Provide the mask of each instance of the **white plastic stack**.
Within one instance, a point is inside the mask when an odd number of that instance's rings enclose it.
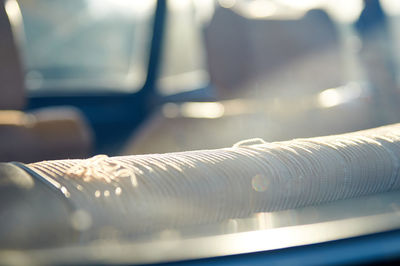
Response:
[[[35,176],[56,189],[76,210],[72,217],[77,229],[89,233],[100,228],[111,227],[128,236],[129,235],[181,226],[212,223],[231,218],[247,217],[255,212],[266,212],[293,208],[398,189],[400,188],[400,124],[347,134],[282,142],[266,143],[258,139],[238,143],[231,148],[162,154],[109,157],[101,155],[85,160],[69,160],[47,161],[26,165]]]

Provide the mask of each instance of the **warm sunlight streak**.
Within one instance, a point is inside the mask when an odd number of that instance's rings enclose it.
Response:
[[[186,102],[188,103],[184,103],[181,107],[182,114],[184,117],[199,118],[218,118],[224,115],[224,107],[221,103],[213,102],[196,103],[194,102]]]
[[[353,1],[341,0],[337,1],[327,0],[329,1],[325,1],[325,6],[327,11],[337,22],[346,23],[350,23],[356,21],[359,17],[364,7],[364,4],[362,0],[351,0]]]
[[[381,5],[386,14],[390,15],[391,16],[395,16],[400,15],[400,1],[396,0],[380,0]]]
[[[155,1],[130,0],[129,1],[121,0],[105,0],[101,1],[93,0],[87,0],[87,3],[92,16],[97,17],[101,17],[108,14],[113,12],[130,15],[133,13],[135,18],[140,17],[146,17],[152,13],[155,5]]]
[[[225,112],[225,108],[223,104],[219,102],[186,102],[180,105],[173,103],[169,103],[165,104],[162,108],[163,115],[168,118],[184,117],[191,118],[205,118],[210,119],[219,118],[223,116]]]
[[[318,96],[318,102],[321,107],[327,108],[342,104],[358,98],[362,95],[362,91],[361,87],[356,84],[352,83],[348,84],[348,85],[335,88],[328,89],[321,92]]]
[[[16,0],[7,0],[5,3],[5,9],[11,23],[13,27],[18,27],[22,25],[22,18],[20,9],[18,4]]]
[[[253,1],[255,2],[250,2],[252,3],[248,5],[248,11],[251,17],[258,18],[267,17],[272,15],[276,12],[277,8],[276,5],[271,2],[263,1],[264,2],[258,1]]]
[[[23,126],[29,126],[29,124],[34,122],[35,118],[31,115],[27,115],[24,113],[19,111],[7,110],[4,110],[0,111],[0,125],[4,125]]]

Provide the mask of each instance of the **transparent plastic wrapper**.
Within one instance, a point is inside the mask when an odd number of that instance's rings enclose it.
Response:
[[[104,237],[116,237],[129,240],[142,235],[181,227],[217,223],[228,219],[243,218],[259,212],[272,212],[394,190],[400,188],[400,124],[388,126],[347,134],[269,143],[256,139],[239,142],[230,148],[173,153],[111,157],[100,155],[84,160],[68,160],[46,161],[26,165],[15,163],[35,179],[54,191],[42,200],[44,205],[53,198],[61,199],[69,211],[67,223],[77,234],[76,241],[84,242]]]

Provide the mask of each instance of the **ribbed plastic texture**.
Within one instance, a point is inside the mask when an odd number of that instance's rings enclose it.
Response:
[[[288,209],[374,193],[388,191],[400,188],[399,168],[400,164],[400,124],[348,134],[270,143],[257,139],[239,143],[230,148],[211,150],[192,151],[176,153],[111,157],[101,155],[85,160],[69,160],[47,161],[26,165],[42,177],[45,182],[57,189],[78,211],[78,222],[84,223],[90,220],[89,226],[77,227],[84,230],[109,226],[127,234],[133,234],[182,226],[217,222],[232,218],[246,217],[255,213]]]

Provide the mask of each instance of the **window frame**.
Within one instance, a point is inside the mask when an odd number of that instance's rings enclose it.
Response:
[[[147,68],[147,73],[143,84],[141,88],[132,92],[116,90],[88,90],[86,86],[84,91],[79,93],[79,90],[50,92],[47,90],[44,91],[28,92],[28,103],[24,110],[27,111],[52,106],[61,106],[66,105],[75,107],[83,112],[93,129],[96,141],[94,153],[103,153],[114,154],[120,147],[131,133],[150,113],[153,108],[154,97],[157,97],[155,87],[158,71],[161,52],[161,48],[163,44],[164,23],[166,12],[166,1],[162,0],[158,0],[156,4],[153,20],[148,61]]]

